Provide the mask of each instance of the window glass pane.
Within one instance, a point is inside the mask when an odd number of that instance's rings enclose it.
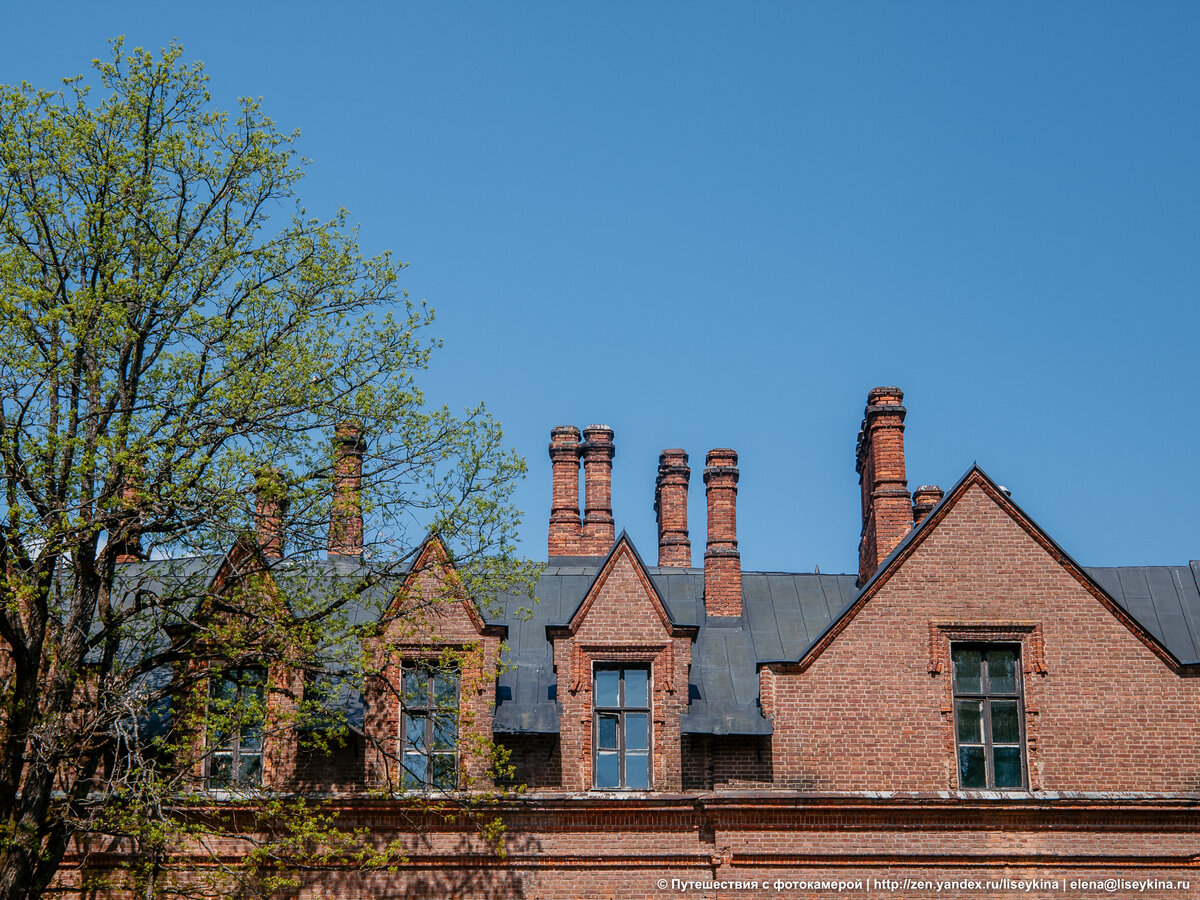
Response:
[[[597,670],[595,674],[595,705],[599,707],[619,707],[619,692],[620,674],[619,670]]]
[[[991,710],[991,738],[993,743],[1004,744],[1008,743],[1019,744],[1020,736],[1017,700],[992,700],[990,704]]]
[[[597,750],[618,750],[618,716],[614,714],[601,714],[598,718]]]
[[[239,759],[239,769],[237,783],[243,786],[256,786],[261,784],[261,756],[257,754],[240,754]]]
[[[405,753],[403,758],[401,775],[402,785],[406,788],[424,789],[427,783],[426,777],[427,771],[427,757],[418,753]]]
[[[648,752],[631,752],[626,754],[626,787],[632,789],[649,789]]]
[[[414,750],[424,750],[426,743],[426,718],[422,715],[407,715],[406,720],[406,747]]]
[[[598,753],[596,759],[596,788],[614,788],[619,787],[619,758],[617,753]]]
[[[983,743],[982,726],[982,701],[976,700],[957,700],[956,705],[957,739],[959,743]]]
[[[457,747],[456,725],[456,719],[452,716],[439,715],[434,719],[433,750],[451,750]]]
[[[232,777],[232,758],[230,754],[214,754],[210,761],[210,786],[216,788],[229,787]]]
[[[254,751],[261,749],[261,736],[262,730],[261,723],[254,723],[243,725],[240,731],[240,739],[239,744],[241,749]]]
[[[212,695],[214,699],[226,703],[231,704],[235,702],[238,690],[236,680],[228,673],[214,679],[212,683]]]
[[[984,748],[980,747],[959,747],[959,763],[960,787],[965,789],[970,788],[986,788],[986,776]]]
[[[457,789],[456,764],[456,757],[451,754],[435,754],[432,758],[432,783],[434,787],[447,790]]]
[[[954,690],[958,693],[982,693],[981,666],[981,651],[957,648],[953,648],[952,655],[954,674]]]
[[[428,670],[421,668],[409,668],[404,670],[403,700],[407,706],[430,706],[428,691],[429,674]]]
[[[457,675],[454,671],[440,670],[434,674],[433,681],[435,703],[441,709],[457,707]]]
[[[987,657],[989,692],[994,693],[1016,693],[1016,667],[1017,655],[1014,649],[1005,648],[987,650]]]
[[[645,669],[630,669],[624,671],[625,691],[624,706],[629,707],[648,707],[648,689],[649,671]]]
[[[644,713],[628,713],[625,717],[625,747],[629,750],[647,750],[649,746],[648,741],[648,715]]]
[[[999,650],[988,650],[988,691],[992,694],[1016,694],[1016,650],[1006,649]]]
[[[993,751],[995,782],[995,788],[1018,788],[1022,786],[1020,747],[996,747]]]
[[[208,741],[212,747],[222,750],[232,750],[233,738],[227,713],[219,712],[215,715],[215,720],[210,725]]]

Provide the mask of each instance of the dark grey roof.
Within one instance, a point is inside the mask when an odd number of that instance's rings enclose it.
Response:
[[[1200,562],[1194,561],[1185,566],[1086,567],[1085,571],[1127,612],[1158,640],[1181,664],[1200,665]]]
[[[689,709],[680,721],[683,733],[765,735],[772,731],[759,706],[758,666],[765,662],[799,659],[844,615],[860,593],[854,575],[743,572],[741,617],[706,617],[703,602],[703,569],[646,567],[674,625],[697,627],[688,684]],[[560,709],[552,650],[545,627],[569,622],[599,571],[604,558],[553,558],[536,585],[537,604],[522,595],[504,594],[485,616],[487,622],[508,627],[506,665],[498,680],[494,730],[499,733],[558,733]],[[1184,566],[1085,567],[1084,571],[1183,665],[1200,665],[1200,561]],[[329,580],[344,582],[361,573],[359,564],[340,559],[303,565],[283,565],[275,574],[292,591],[312,591]],[[351,624],[362,624],[381,612],[395,588],[391,578],[346,605],[345,612]],[[341,707],[351,724],[361,728],[363,710],[361,693],[347,687],[332,706]],[[187,579],[211,575],[217,559],[180,561],[172,576]],[[132,581],[155,582],[163,562],[130,565],[125,574]],[[880,573],[933,517],[928,517],[905,537],[879,568]],[[941,501],[946,503],[957,485]]]
[[[735,618],[705,617],[703,603],[704,570],[646,567],[675,625],[698,626],[688,685],[690,706],[680,725],[685,733],[726,734],[769,734],[772,728],[759,709],[757,664],[762,660],[799,657],[857,594],[853,576],[768,573],[743,573],[743,616]],[[499,679],[494,729],[498,732],[558,732],[557,686],[546,626],[563,624],[571,618],[595,577],[602,560],[570,561],[577,564],[548,566],[536,587],[539,602],[531,607],[527,598],[502,596],[502,612],[491,621],[508,626],[508,666]]]

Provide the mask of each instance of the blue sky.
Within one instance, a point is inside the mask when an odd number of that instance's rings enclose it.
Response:
[[[217,103],[255,94],[284,129],[301,128],[301,149],[313,162],[300,196],[313,213],[348,207],[367,251],[390,249],[410,264],[401,283],[436,309],[444,347],[425,383],[431,398],[460,407],[484,398],[531,466],[518,500],[526,512],[525,552],[544,557],[550,486],[546,446],[552,425],[603,422],[615,428],[614,514],[650,562],[656,556],[652,487],[659,450],[680,445],[691,453],[693,556],[701,561],[704,535],[703,455],[712,446],[740,452],[739,534],[744,569],[854,571],[860,514],[853,450],[867,390],[878,383],[906,390],[909,484],[952,484],[975,459],[1083,564],[1181,563],[1200,556],[1200,479],[1196,478],[1200,272],[1200,5],[1185,3],[339,4],[297,3],[5,3],[0,81],[52,86],[106,53],[110,36],[155,49],[175,38],[207,66]]]

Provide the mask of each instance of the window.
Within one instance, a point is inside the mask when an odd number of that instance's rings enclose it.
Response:
[[[458,674],[455,669],[424,664],[415,664],[402,669],[403,685],[401,728],[401,782],[404,788],[422,790],[433,788],[451,790],[458,788],[457,770],[458,756]]]
[[[952,657],[956,739],[960,788],[1019,789],[1025,785],[1020,653],[1020,645],[1000,644],[956,643],[950,648]]]
[[[595,787],[617,789],[648,789],[650,785],[650,747],[649,668],[597,668],[595,672],[594,713],[594,728],[593,732]]]
[[[262,783],[262,727],[265,715],[266,671],[260,667],[243,667],[215,673],[210,680],[209,723],[210,754],[208,760],[208,783],[210,788],[257,787]]]

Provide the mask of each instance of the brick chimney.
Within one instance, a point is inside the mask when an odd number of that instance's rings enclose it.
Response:
[[[363,521],[361,493],[363,455],[365,446],[360,427],[353,423],[344,421],[336,424],[334,447],[333,498],[331,507],[328,540],[328,553],[333,556],[361,557],[363,550]]]
[[[615,539],[614,521],[611,506],[611,477],[612,461],[616,451],[613,442],[614,431],[606,425],[591,425],[584,429],[582,446],[584,473],[585,499],[585,509],[582,527],[582,545],[580,554],[586,556],[602,556],[608,552]]]
[[[143,500],[138,483],[144,478],[144,471],[140,465],[134,465],[127,470],[124,476],[121,490],[122,524],[118,526],[118,534],[113,538],[116,551],[115,563],[120,564],[135,562],[142,558],[142,550],[140,536],[141,513],[140,504]]]
[[[255,486],[256,501],[255,514],[256,537],[264,556],[273,559],[282,559],[284,552],[284,535],[283,522],[288,504],[284,479],[281,470],[274,468],[265,468],[258,473]]]
[[[549,524],[548,541],[548,553],[550,557],[579,555],[580,551],[582,523],[580,518],[579,495],[579,477],[580,457],[582,452],[579,429],[574,426],[559,426],[552,429],[549,453],[552,464],[552,505]]]
[[[705,578],[704,599],[706,616],[737,616],[741,614],[742,602],[740,555],[737,548],[736,525],[736,500],[739,475],[737,453],[730,449],[715,449],[708,452],[704,477],[706,487],[708,522],[704,570]]]
[[[944,492],[941,488],[935,485],[921,485],[913,492],[912,505],[914,525],[919,523],[933,508],[942,499]]]
[[[691,547],[688,530],[687,506],[690,472],[687,453],[681,449],[666,449],[660,455],[654,506],[658,525],[658,566],[691,567]]]
[[[904,424],[906,409],[902,404],[903,392],[897,387],[878,387],[870,390],[856,450],[857,470],[860,477],[862,508],[862,530],[860,546],[859,586],[873,577],[879,565],[903,538],[911,527],[914,515],[906,481],[904,446]]]

